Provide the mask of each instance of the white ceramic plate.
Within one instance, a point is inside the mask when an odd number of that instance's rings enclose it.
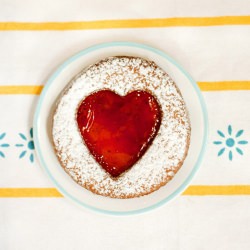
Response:
[[[205,105],[199,89],[195,82],[183,68],[165,53],[154,48],[145,45],[127,42],[114,42],[112,43],[105,43],[88,48],[75,55],[62,64],[50,78],[42,91],[37,107],[34,120],[34,139],[37,154],[41,164],[44,168],[53,182],[61,193],[72,200],[80,206],[100,212],[116,215],[123,215],[134,214],[148,211],[168,202],[184,191],[187,187],[200,165],[205,149],[207,137],[207,115]],[[156,191],[148,195],[139,198],[127,199],[114,199],[97,195],[83,188],[77,184],[68,176],[60,165],[54,152],[51,133],[52,117],[52,112],[56,101],[61,92],[74,76],[84,68],[106,57],[119,55],[134,56],[142,57],[153,61],[169,74],[178,86],[186,103],[189,112],[191,124],[191,140],[188,155],[183,165],[173,179],[168,184]]]

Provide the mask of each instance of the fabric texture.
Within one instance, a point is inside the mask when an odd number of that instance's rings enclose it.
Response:
[[[108,0],[40,1],[10,1],[0,0],[0,112],[1,116],[0,125],[0,250],[55,249],[160,249],[202,250],[209,249],[250,249],[249,231],[250,227],[250,111],[250,46],[250,2],[246,0],[240,1],[191,0],[121,1]],[[47,79],[60,64],[75,53],[94,44],[111,41],[128,41],[148,44],[164,51],[178,61],[192,76],[201,88],[207,107],[209,119],[209,136],[207,149],[200,170],[188,189],[174,201],[148,213],[137,216],[117,217],[102,215],[77,207],[57,191],[38,162],[33,141],[33,117],[39,95]]]

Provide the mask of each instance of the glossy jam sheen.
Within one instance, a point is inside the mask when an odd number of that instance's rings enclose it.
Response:
[[[161,109],[156,99],[149,93],[145,91],[135,91],[130,93],[125,96],[121,96],[109,90],[101,90],[90,95],[82,101],[78,109],[76,118],[80,132],[85,143],[91,153],[99,164],[115,178],[134,165],[145,152],[152,142],[156,135],[159,129],[161,120]]]

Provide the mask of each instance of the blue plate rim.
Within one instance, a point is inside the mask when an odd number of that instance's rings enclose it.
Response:
[[[179,63],[178,63],[171,57],[164,52],[151,46],[139,43],[131,42],[108,42],[91,46],[87,48],[82,50],[74,55],[68,59],[62,64],[57,69],[48,80],[43,89],[40,95],[34,116],[33,124],[34,138],[35,147],[36,153],[41,164],[56,187],[64,196],[69,198],[81,206],[96,212],[104,214],[120,216],[128,215],[132,215],[144,213],[160,207],[168,202],[172,200],[184,191],[188,186],[193,178],[200,167],[205,151],[207,143],[208,135],[208,118],[206,106],[201,91],[196,83],[189,74],[182,67]],[[44,97],[55,79],[62,71],[65,68],[71,63],[76,60],[80,57],[97,50],[109,47],[114,47],[116,46],[135,47],[153,52],[161,56],[165,59],[173,64],[185,75],[193,86],[198,96],[201,106],[203,114],[204,130],[203,141],[199,156],[191,172],[184,182],[171,194],[167,197],[163,199],[155,204],[142,209],[135,210],[123,212],[117,211],[111,211],[98,208],[89,205],[80,201],[75,197],[68,193],[55,179],[50,172],[48,167],[45,162],[43,155],[41,151],[40,144],[38,139],[39,121],[39,116]]]

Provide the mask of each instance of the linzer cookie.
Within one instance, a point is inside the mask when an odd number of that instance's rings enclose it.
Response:
[[[85,69],[74,78],[60,97],[53,119],[53,126],[52,131],[55,151],[60,162],[65,171],[81,186],[97,194],[114,198],[132,198],[148,194],[158,189],[171,180],[182,165],[188,152],[191,131],[189,119],[185,104],[180,92],[171,77],[153,62],[141,58],[120,56],[107,58]]]

